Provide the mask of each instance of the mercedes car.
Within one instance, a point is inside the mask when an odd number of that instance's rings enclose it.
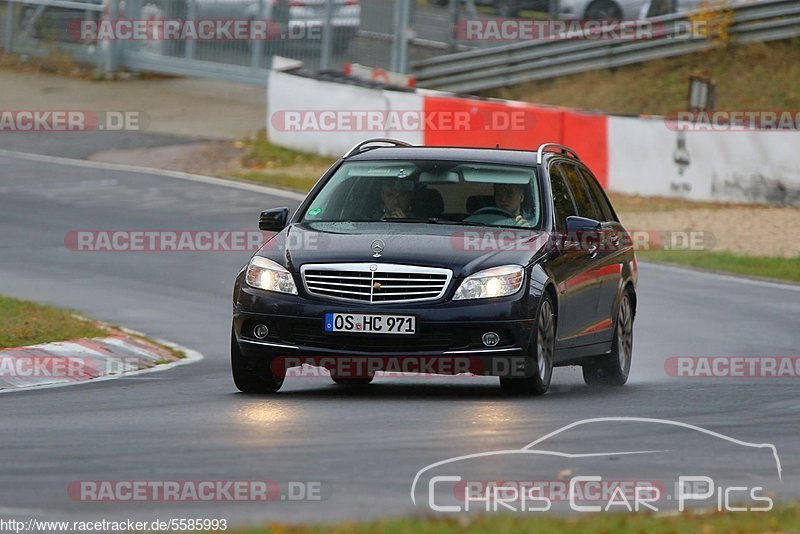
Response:
[[[364,141],[350,150],[322,176],[292,215],[287,207],[270,208],[260,214],[259,229],[275,233],[239,272],[234,284],[231,347],[232,374],[236,387],[244,393],[274,393],[280,389],[291,367],[325,368],[337,384],[368,386],[377,373],[498,376],[503,392],[513,395],[543,395],[549,388],[554,366],[580,365],[587,385],[623,386],[631,369],[636,305],[637,264],[631,240],[594,174],[571,148],[550,142],[534,150],[411,146],[401,141],[381,138]]]

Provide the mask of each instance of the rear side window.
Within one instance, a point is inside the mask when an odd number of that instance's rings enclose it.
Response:
[[[591,195],[603,214],[603,221],[615,221],[617,220],[614,212],[607,198],[596,179],[584,169],[579,169],[589,189]]]
[[[600,209],[590,195],[588,188],[578,170],[574,165],[566,164],[560,164],[572,193],[579,216],[588,218],[600,221],[604,219]]]
[[[568,216],[577,215],[577,211],[561,170],[559,165],[551,165],[550,172],[551,187],[554,204],[556,229],[564,231],[566,227],[565,221]]]

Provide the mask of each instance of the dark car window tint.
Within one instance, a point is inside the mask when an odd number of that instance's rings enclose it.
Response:
[[[550,174],[551,186],[554,204],[556,225],[556,229],[561,230],[565,230],[565,221],[568,216],[577,215],[577,213],[570,193],[562,173],[558,165],[552,165],[550,168]]]
[[[574,165],[566,164],[560,164],[563,170],[574,199],[578,212],[579,216],[602,221],[603,217],[598,207],[589,195],[587,187],[577,169]]]
[[[610,204],[596,179],[584,169],[579,169],[589,189],[589,191],[596,204],[599,206],[602,213],[604,221],[615,221],[616,219],[614,212],[610,205]]]
[[[617,217],[602,188],[595,177],[584,169],[580,169],[581,173],[586,181],[593,199],[603,213],[603,220],[608,221],[616,221]]]

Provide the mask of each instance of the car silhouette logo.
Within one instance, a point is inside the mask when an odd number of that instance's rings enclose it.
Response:
[[[373,253],[373,257],[377,258],[381,257],[381,253],[385,248],[385,244],[383,240],[378,239],[378,240],[373,241],[371,245],[371,249]]]

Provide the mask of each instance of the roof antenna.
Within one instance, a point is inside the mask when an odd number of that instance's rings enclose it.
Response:
[[[498,142],[496,145],[496,149],[500,149],[500,145]]]

